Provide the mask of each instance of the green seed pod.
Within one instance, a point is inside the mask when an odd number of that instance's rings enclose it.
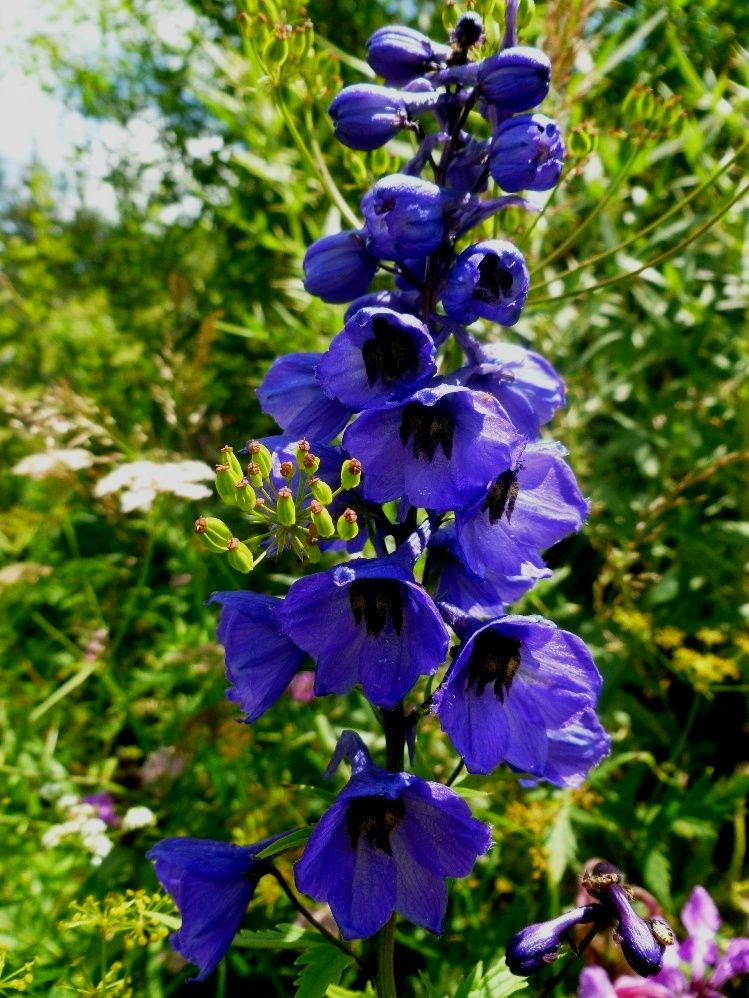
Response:
[[[250,512],[254,510],[257,504],[257,498],[254,489],[244,477],[235,483],[236,495],[236,501],[239,508],[246,512]]]
[[[215,484],[217,492],[219,496],[226,505],[237,505],[237,498],[235,484],[235,479],[228,464],[220,464],[216,466],[216,475]]]
[[[341,486],[345,489],[350,489],[358,487],[361,481],[362,467],[360,462],[357,459],[353,458],[343,462],[341,473]]]
[[[333,494],[329,485],[325,482],[317,478],[312,477],[309,482],[310,490],[315,500],[322,504],[327,505],[331,503],[333,498]]]
[[[243,473],[241,465],[234,452],[233,447],[226,445],[220,449],[221,459],[222,463],[228,465],[236,481],[243,477]]]
[[[291,461],[283,461],[280,466],[280,474],[285,480],[290,481],[296,473],[296,469]]]
[[[352,540],[358,535],[359,529],[357,521],[357,514],[348,507],[338,519],[336,526],[338,536],[345,541]]]
[[[221,519],[214,517],[199,517],[195,522],[195,532],[200,535],[202,540],[209,549],[218,552],[226,552],[228,544],[232,536],[229,528]]]
[[[320,465],[320,458],[310,452],[311,453],[306,454],[302,462],[302,470],[306,476],[314,476],[319,469]]]
[[[254,558],[248,546],[236,538],[232,537],[227,547],[229,562],[234,569],[244,574],[250,573],[254,566]]]
[[[517,19],[517,25],[518,29],[526,28],[532,21],[535,10],[535,0],[520,0],[518,8]]]
[[[314,525],[319,536],[323,538],[331,538],[335,533],[335,527],[331,516],[326,507],[316,500],[312,500],[310,507],[311,518]]]
[[[293,526],[296,521],[296,513],[294,501],[291,490],[283,486],[278,492],[278,496],[276,510],[276,517],[279,524],[286,527]]]
[[[253,461],[247,465],[246,476],[247,479],[253,487],[257,489],[262,488],[263,482],[263,477],[259,465]]]
[[[588,156],[593,150],[594,137],[584,126],[580,125],[573,128],[568,134],[568,147],[571,156],[578,159],[582,159]]]
[[[260,472],[265,480],[269,477],[272,465],[272,456],[268,448],[257,440],[253,440],[248,445],[248,453],[252,462],[258,465]]]

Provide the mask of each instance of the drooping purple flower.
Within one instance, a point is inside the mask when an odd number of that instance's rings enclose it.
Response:
[[[436,562],[434,571],[439,574],[434,599],[444,619],[459,636],[465,638],[480,625],[505,615],[505,606],[499,598],[496,586],[467,569],[458,546],[453,522],[436,532],[430,541],[429,546],[432,563]]]
[[[491,146],[490,168],[493,179],[504,191],[515,192],[523,190],[542,191],[550,190],[556,185],[561,174],[565,152],[565,146],[556,122],[539,113],[513,117],[501,123],[494,135]]]
[[[484,346],[479,362],[458,370],[450,378],[457,383],[495,396],[520,433],[529,440],[535,440],[539,435],[541,426],[548,422],[559,408],[565,405],[566,398],[564,382],[550,363],[541,355],[516,344],[503,342]]]
[[[601,679],[587,648],[579,638],[542,618],[510,615],[495,621],[475,631],[463,645],[443,684],[434,696],[434,710],[470,772],[486,774],[505,760],[515,770],[540,777],[547,769],[549,753],[549,735],[582,710],[595,705],[600,689]]]
[[[546,922],[533,924],[518,932],[509,942],[506,949],[506,963],[511,973],[521,976],[528,976],[542,969],[555,961],[560,954],[562,945],[574,926],[594,922],[602,913],[601,905],[593,904],[579,907]]]
[[[529,288],[529,275],[523,256],[512,243],[504,240],[489,240],[469,247],[460,254],[450,270],[442,300],[443,305],[449,317],[459,323],[469,325],[481,317],[510,327],[517,322],[523,309]]]
[[[510,113],[526,111],[539,105],[549,93],[551,74],[551,63],[547,55],[539,49],[527,46],[514,46],[505,49],[481,62],[478,67],[478,81],[482,97],[501,112]]]
[[[257,390],[257,397],[263,411],[271,415],[285,432],[298,438],[305,437],[327,443],[339,434],[350,418],[351,410],[324,392],[315,373],[323,354],[315,352],[285,354],[274,361]]]
[[[366,42],[367,54],[367,62],[376,73],[395,85],[400,85],[431,70],[436,69],[445,62],[450,54],[450,47],[433,41],[422,33],[414,29],[399,25],[389,25],[374,32]]]
[[[557,730],[549,730],[548,735],[548,753],[545,770],[541,776],[536,779],[520,780],[522,786],[536,786],[540,779],[560,787],[579,787],[593,768],[610,753],[611,739],[605,731],[592,707],[587,707],[579,714],[574,716]]]
[[[327,302],[335,304],[349,302],[367,291],[376,271],[378,262],[367,249],[364,232],[355,230],[347,230],[318,239],[307,250],[303,261],[304,281],[305,290]]]
[[[282,603],[281,599],[248,591],[214,592],[207,602],[220,604],[222,608],[217,633],[218,640],[224,647],[227,676],[232,686],[227,692],[227,699],[238,704],[245,714],[247,723],[254,721],[279,699],[307,657],[305,652],[280,630],[278,612]]]
[[[351,731],[343,732],[327,774],[332,774],[343,757],[349,760],[353,769],[350,781],[313,830],[302,856],[295,866],[296,888],[318,901],[328,903],[344,939],[366,938],[378,931],[394,912],[434,933],[441,933],[447,901],[446,877],[464,877],[471,871],[478,856],[488,851],[491,841],[490,827],[472,817],[469,806],[448,787],[405,773],[390,773],[373,764],[360,737]]]
[[[496,583],[499,597],[508,603],[517,599],[542,576],[545,565],[539,553],[580,528],[588,513],[588,504],[582,495],[573,473],[564,459],[565,450],[552,441],[526,446],[517,465],[501,471],[482,494],[456,513],[457,539],[468,569]]]
[[[437,510],[458,509],[484,491],[499,467],[512,467],[523,442],[494,398],[457,386],[438,384],[419,390],[405,400],[364,412],[345,431],[344,446],[359,457],[366,470],[362,485],[366,498],[383,503],[404,495],[413,506]]]
[[[245,912],[251,900],[260,877],[267,872],[267,866],[255,857],[280,836],[275,836],[248,846],[239,846],[224,842],[190,838],[171,838],[159,842],[147,855],[155,864],[155,874],[179,909],[183,920],[180,929],[170,937],[170,944],[184,959],[197,965],[201,971],[192,981],[204,981],[216,967],[228,949],[241,924]]]
[[[432,377],[436,370],[434,344],[425,324],[414,316],[400,313],[386,307],[368,307],[360,310],[347,320],[343,330],[335,337],[317,367],[317,378],[326,393],[355,412],[403,397]]]
[[[394,174],[380,179],[364,196],[361,203],[369,245],[373,254],[382,259],[397,260],[426,257],[440,247],[445,233],[443,190],[431,182],[403,174]]]
[[[421,93],[411,93],[377,85],[364,83],[348,86],[338,93],[328,108],[328,112],[333,121],[336,138],[349,148],[366,151],[371,151],[382,146],[408,126],[412,118],[433,108],[440,96],[435,92]]]
[[[279,611],[279,621],[284,634],[311,655],[316,663],[315,695],[347,693],[359,682],[371,702],[380,707],[392,708],[409,692],[420,676],[433,674],[445,659],[450,638],[436,607],[424,589],[414,581],[410,564],[397,556],[375,559],[356,559],[326,571],[299,579],[291,587]]]

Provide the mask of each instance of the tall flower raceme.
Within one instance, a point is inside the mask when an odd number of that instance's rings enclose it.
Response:
[[[327,776],[346,758],[352,768],[349,782],[314,827],[294,871],[297,890],[329,905],[343,941],[378,936],[375,977],[380,995],[395,995],[392,966],[393,928],[397,915],[439,934],[447,906],[446,878],[466,876],[490,846],[490,830],[447,783],[429,782],[406,771],[405,749],[413,763],[420,719],[433,711],[469,773],[486,774],[505,764],[527,781],[576,787],[610,748],[595,711],[602,681],[585,643],[547,619],[510,612],[507,607],[550,574],[541,552],[581,527],[589,510],[560,445],[539,435],[566,397],[560,377],[542,356],[503,339],[522,314],[529,287],[529,267],[512,241],[475,235],[476,228],[509,206],[533,209],[518,191],[549,191],[559,180],[565,150],[559,127],[537,110],[550,89],[550,62],[542,51],[517,43],[516,2],[509,1],[502,49],[482,59],[483,23],[475,12],[462,15],[446,44],[402,26],[383,27],[367,43],[367,60],[385,82],[344,87],[329,107],[336,137],[354,149],[375,150],[397,135],[413,135],[417,146],[401,172],[380,178],[361,200],[361,227],[318,239],[303,259],[306,290],[328,302],[348,305],[339,329],[324,352],[288,354],[272,363],[257,396],[284,432],[235,452],[225,447],[216,475],[221,500],[248,518],[252,535],[240,540],[218,517],[201,517],[195,525],[210,549],[225,553],[233,567],[247,574],[261,558],[292,553],[313,570],[294,581],[283,598],[247,591],[214,593],[232,700],[251,723],[271,707],[301,670],[313,669],[317,698],[361,689],[382,722],[386,765],[378,765],[357,732],[342,733]],[[184,921],[172,944],[206,976],[229,947],[260,876],[280,876],[271,857],[284,848],[284,838],[241,847],[205,840],[169,839],[154,848],[155,871],[179,907]],[[661,958],[659,944],[646,946],[624,900],[613,891],[574,917],[581,923],[613,918],[648,971]],[[517,966],[525,972],[553,952],[569,918],[518,949]],[[371,286],[381,269],[396,275],[393,289]],[[483,342],[468,327],[481,318],[492,330]]]

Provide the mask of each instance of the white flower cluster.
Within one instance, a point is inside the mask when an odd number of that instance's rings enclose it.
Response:
[[[141,460],[122,465],[99,480],[95,488],[95,494],[99,497],[120,491],[120,503],[122,511],[127,513],[137,509],[144,510],[150,509],[158,493],[168,493],[183,498],[194,500],[208,498],[214,493],[201,482],[214,480],[214,470],[203,462],[192,460],[159,463],[145,460]]]
[[[113,847],[113,843],[107,834],[107,824],[96,815],[96,809],[93,805],[83,802],[73,794],[61,796],[57,802],[58,808],[66,814],[66,820],[49,828],[42,837],[42,845],[47,848],[54,848],[60,845],[63,840],[75,837],[79,838],[85,850],[91,854],[91,865],[99,865]]]

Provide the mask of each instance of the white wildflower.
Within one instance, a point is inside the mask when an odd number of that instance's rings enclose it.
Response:
[[[150,809],[144,806],[136,806],[128,809],[123,817],[121,826],[124,831],[131,831],[151,826],[156,824],[156,816]]]
[[[212,496],[212,490],[200,483],[214,479],[214,472],[209,465],[199,461],[190,460],[160,463],[142,460],[122,465],[102,478],[95,487],[95,494],[99,497],[120,491],[120,503],[122,511],[127,513],[137,509],[144,510],[150,509],[158,493],[168,493],[183,498],[195,500]]]
[[[89,451],[82,448],[70,448],[68,449],[52,449],[27,456],[20,460],[13,468],[13,473],[36,479],[42,479],[50,477],[58,477],[69,471],[77,471],[90,467],[95,461],[94,455]]]

